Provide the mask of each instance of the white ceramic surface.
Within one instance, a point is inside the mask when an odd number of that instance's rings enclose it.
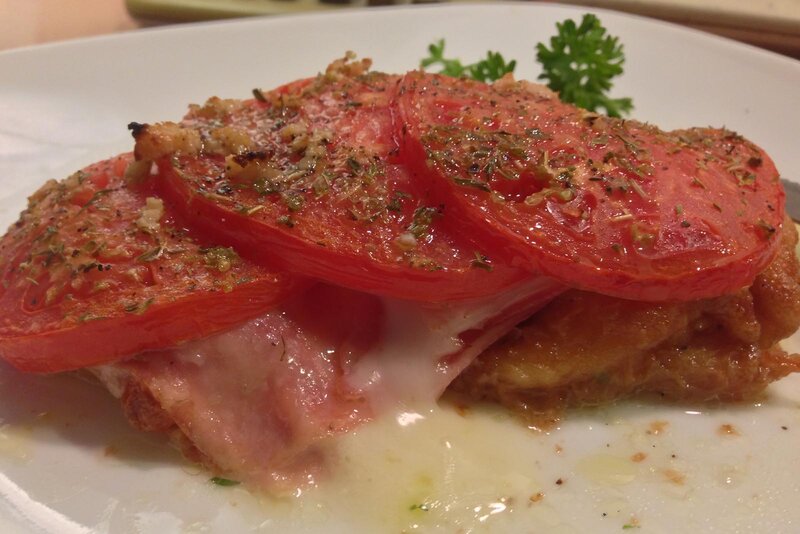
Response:
[[[800,439],[800,380],[792,377],[773,386],[763,400],[743,406],[663,406],[639,402],[569,415],[565,423],[545,434],[530,431],[501,411],[475,410],[462,417],[449,406],[402,415],[400,424],[391,421],[365,427],[343,441],[337,478],[324,488],[277,500],[252,496],[240,488],[221,488],[208,483],[208,475],[186,464],[157,439],[129,430],[116,404],[105,392],[69,377],[24,376],[0,364],[0,532],[50,533],[339,532],[618,532],[628,525],[646,532],[800,532]],[[28,194],[47,178],[59,178],[93,161],[131,148],[126,123],[180,118],[188,102],[202,102],[208,95],[246,97],[254,86],[266,88],[318,72],[347,49],[374,58],[376,70],[399,71],[414,68],[430,42],[445,36],[448,52],[470,60],[492,49],[519,60],[519,77],[536,76],[533,45],[553,34],[555,21],[579,17],[584,10],[552,5],[498,4],[362,10],[339,14],[250,20],[152,30],[0,53],[0,227],[12,223]],[[627,64],[614,93],[634,96],[637,117],[668,128],[701,125],[728,126],[766,147],[786,177],[800,179],[798,132],[800,120],[800,63],[759,50],[669,25],[603,11],[602,22],[626,44]],[[646,455],[639,463],[630,460],[636,452]],[[736,432],[719,433],[726,423]]]

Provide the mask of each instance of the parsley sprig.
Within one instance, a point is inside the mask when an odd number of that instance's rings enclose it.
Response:
[[[458,78],[466,77],[485,82],[494,81],[506,74],[514,71],[516,64],[515,59],[507,62],[499,52],[487,51],[486,58],[471,64],[463,65],[459,59],[449,59],[444,57],[445,40],[441,38],[438,42],[430,44],[428,48],[429,56],[423,59],[420,64],[423,69],[435,65],[441,65],[440,74]]]
[[[609,98],[606,93],[612,88],[612,79],[623,72],[624,57],[623,48],[617,37],[606,35],[606,30],[594,14],[585,14],[579,26],[571,18],[556,24],[558,33],[550,39],[550,49],[542,43],[537,44],[537,59],[544,69],[537,79],[546,80],[548,87],[560,94],[561,99],[592,111],[603,108],[609,116],[618,117],[631,111],[633,106],[630,98]]]
[[[550,40],[549,46],[539,42],[536,47],[536,57],[542,67],[542,72],[537,79],[545,80],[549,88],[559,93],[561,99],[591,111],[597,111],[602,108],[610,116],[619,117],[630,112],[633,107],[631,98],[610,98],[607,94],[613,86],[612,80],[623,72],[624,56],[623,47],[617,37],[608,35],[597,17],[586,13],[578,25],[571,18],[556,24],[557,32]],[[495,81],[504,75],[513,72],[516,66],[516,60],[507,61],[499,52],[488,51],[485,58],[475,63],[464,65],[459,59],[444,57],[445,40],[442,39],[428,46],[429,55],[421,61],[421,68],[440,66],[439,73],[454,77],[466,77],[485,82]]]

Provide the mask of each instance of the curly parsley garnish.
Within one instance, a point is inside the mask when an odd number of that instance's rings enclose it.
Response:
[[[579,26],[571,18],[557,24],[558,34],[550,39],[550,49],[542,43],[537,44],[537,59],[543,67],[543,72],[537,79],[546,80],[549,88],[559,93],[562,100],[573,103],[583,108],[593,111],[603,108],[609,116],[618,117],[631,111],[633,106],[630,98],[611,99],[606,94],[613,85],[611,80],[623,72],[624,55],[622,46],[617,38],[606,34],[606,30],[594,14],[585,14]]]
[[[536,47],[536,57],[543,70],[538,79],[545,80],[549,88],[559,93],[561,100],[591,111],[604,110],[609,116],[619,117],[630,112],[633,107],[632,98],[610,98],[607,94],[613,86],[612,80],[623,72],[624,56],[623,47],[617,37],[607,35],[606,30],[595,15],[585,14],[578,26],[571,18],[556,24],[557,34],[550,39],[549,46],[539,42]],[[459,60],[444,57],[445,42],[443,39],[428,46],[429,56],[423,59],[420,65],[423,69],[436,65],[440,66],[439,73],[454,77],[466,77],[485,82],[494,81],[515,70],[516,60],[506,61],[500,53],[489,51],[486,58],[466,66]]]
[[[441,38],[438,42],[430,44],[428,48],[429,56],[421,60],[420,67],[425,68],[436,65],[441,67],[438,73],[453,77],[466,77],[485,82],[494,81],[506,74],[514,71],[516,64],[515,59],[507,62],[499,52],[488,51],[486,58],[471,64],[463,65],[459,59],[449,59],[444,57],[445,40]]]

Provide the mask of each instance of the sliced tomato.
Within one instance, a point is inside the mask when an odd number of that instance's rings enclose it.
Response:
[[[421,177],[426,177],[434,197],[446,205],[491,255],[528,269],[544,273],[574,287],[635,300],[691,300],[719,295],[749,284],[774,255],[783,218],[783,192],[774,164],[760,148],[728,130],[700,129],[664,132],[648,124],[599,116],[560,102],[554,93],[538,85],[506,79],[492,85],[417,72],[406,74],[399,87],[396,108],[401,146],[406,164]]]
[[[145,186],[129,185],[124,175],[133,157],[127,154],[88,167],[61,182],[49,181],[29,199],[28,207],[0,242],[0,355],[20,370],[42,372],[64,371],[104,363],[147,350],[170,347],[190,339],[203,337],[260,314],[290,294],[301,283],[289,276],[246,262],[232,250],[198,239],[171,215],[167,205]]]
[[[161,189],[205,236],[235,246],[250,258],[345,287],[398,298],[429,301],[465,300],[493,293],[528,276],[523,271],[498,263],[469,239],[450,231],[452,218],[446,206],[428,202],[397,158],[390,106],[398,76],[363,72],[356,63],[341,64],[315,79],[295,83],[246,101],[210,100],[205,106],[193,108],[181,124],[136,125],[137,157],[159,161]]]

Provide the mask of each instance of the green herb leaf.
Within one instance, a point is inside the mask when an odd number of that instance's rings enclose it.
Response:
[[[231,269],[234,264],[239,261],[239,256],[233,248],[225,247],[212,247],[208,248],[201,248],[199,252],[204,256],[204,264],[211,269],[214,269],[220,272],[225,272]]]
[[[543,43],[538,43],[536,56],[543,68],[539,80],[547,80],[548,87],[559,93],[562,100],[592,111],[603,108],[609,116],[618,117],[631,111],[633,104],[630,98],[611,99],[606,94],[612,87],[612,79],[623,72],[624,55],[623,48],[617,37],[606,35],[606,30],[595,15],[585,14],[579,26],[571,18],[556,24],[558,33],[550,39],[550,49]]]
[[[239,485],[241,482],[221,477],[214,477],[209,480],[214,484],[220,486],[224,486],[226,487]]]
[[[103,189],[95,192],[89,200],[81,207],[80,212],[82,212],[91,206],[95,205],[99,199],[103,196],[115,191],[115,189]]]
[[[488,51],[485,58],[477,62],[465,65],[458,59],[449,59],[444,56],[445,40],[441,39],[428,47],[429,56],[421,60],[420,66],[424,69],[433,66],[440,66],[438,73],[453,77],[465,77],[484,82],[494,81],[515,70],[516,60],[506,61],[499,52]]]
[[[442,216],[438,207],[427,207],[423,206],[416,209],[414,213],[412,223],[406,228],[415,238],[419,239],[427,235],[430,229],[430,227],[435,217]]]
[[[488,271],[492,271],[493,269],[488,257],[476,251],[474,252],[474,258],[471,262],[471,266],[474,268],[478,268],[483,269]]]
[[[123,304],[123,307],[126,312],[134,314],[139,315],[143,314],[153,303],[155,299],[152,297],[140,302],[135,302],[127,303]]]
[[[578,26],[571,18],[557,24],[557,34],[550,39],[550,47],[543,43],[536,44],[536,57],[542,67],[542,73],[538,79],[545,80],[549,88],[559,93],[561,100],[592,111],[603,109],[609,116],[620,117],[633,109],[632,98],[610,98],[607,94],[612,88],[612,79],[623,72],[624,57],[623,48],[617,37],[608,35],[597,17],[586,13]],[[506,61],[500,53],[488,51],[485,58],[475,63],[465,65],[458,58],[445,58],[445,40],[442,39],[428,46],[428,57],[422,59],[420,65],[422,69],[439,66],[439,73],[453,77],[466,77],[485,82],[494,81],[515,70],[516,60]]]
[[[276,221],[278,223],[286,226],[289,228],[293,228],[295,225],[295,221],[289,216],[284,215],[277,218]]]
[[[149,250],[138,257],[136,261],[141,262],[148,262],[153,261],[157,259],[162,256],[163,250],[163,246],[160,245],[150,250]]]

